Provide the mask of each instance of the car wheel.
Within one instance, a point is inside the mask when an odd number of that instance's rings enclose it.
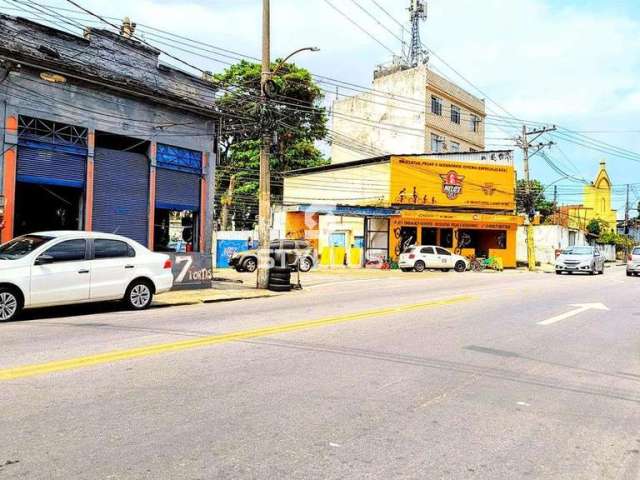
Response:
[[[20,313],[22,306],[19,298],[13,290],[6,288],[0,288],[0,322],[9,321],[13,320]]]
[[[256,271],[257,267],[257,260],[254,258],[247,258],[242,264],[242,269],[247,272],[252,273]]]
[[[589,275],[593,275],[592,276],[596,274],[597,272],[595,265],[594,265],[589,272]]]
[[[417,272],[422,272],[425,270],[426,266],[423,261],[416,261],[414,265],[414,270]]]
[[[467,268],[465,263],[462,261],[458,261],[455,265],[454,270],[459,273],[465,272]]]
[[[632,273],[627,271],[626,274],[626,276],[630,277],[634,275]]]
[[[147,280],[136,280],[130,284],[125,294],[125,302],[128,308],[132,310],[142,310],[146,309],[151,305],[153,298],[153,288]]]
[[[303,273],[309,272],[312,268],[313,267],[313,263],[309,257],[302,257],[298,262],[298,270]]]

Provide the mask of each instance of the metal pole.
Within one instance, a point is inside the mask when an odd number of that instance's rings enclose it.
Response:
[[[628,183],[626,186],[626,193],[625,214],[624,229],[623,231],[625,235],[629,235],[629,226],[630,206],[629,202],[630,186]],[[629,254],[628,247],[628,243],[625,238],[625,248],[624,261],[626,262]]]
[[[529,203],[531,200],[530,177],[529,160],[529,144],[527,128],[525,124],[523,127],[522,139],[523,157],[523,161],[525,177],[525,194],[527,201],[527,207],[529,207]],[[526,211],[527,219],[526,223],[527,233],[527,262],[529,271],[535,271],[536,267],[535,248],[534,228],[531,221],[530,211]]]
[[[268,132],[262,132],[260,155],[259,200],[259,219],[258,226],[259,244],[257,278],[257,287],[263,289],[268,288],[269,274],[269,255],[271,210],[270,199],[270,169],[269,158],[271,143],[271,137]],[[271,76],[270,53],[270,0],[263,0],[262,51],[261,98],[264,113],[267,101],[265,90],[265,85]]]

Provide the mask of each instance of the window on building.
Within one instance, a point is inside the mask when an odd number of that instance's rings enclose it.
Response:
[[[474,132],[478,132],[479,129],[480,119],[477,115],[471,114],[470,117],[470,123],[469,125],[470,131]]]
[[[453,152],[460,152],[460,144],[457,142],[451,141],[450,144],[450,151]]]
[[[470,147],[469,152],[473,153],[477,152],[477,149],[471,148]]]
[[[454,105],[451,105],[451,122],[458,124],[462,123],[461,122],[461,111],[459,107]]]
[[[441,116],[442,114],[443,106],[442,101],[439,97],[433,96],[431,98],[431,108],[432,114],[438,115]]]
[[[431,136],[431,149],[432,153],[441,153],[443,152],[444,144],[444,138],[438,135],[432,133]]]

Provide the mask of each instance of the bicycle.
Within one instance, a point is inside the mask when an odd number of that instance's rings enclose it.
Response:
[[[500,272],[502,270],[501,266],[501,262],[495,257],[482,258],[474,257],[471,261],[471,270],[475,272],[482,272],[487,269],[495,270]]]

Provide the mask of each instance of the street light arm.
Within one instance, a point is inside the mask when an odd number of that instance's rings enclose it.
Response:
[[[279,71],[287,62],[290,59],[294,56],[301,52],[306,51],[316,52],[320,50],[318,47],[305,47],[295,51],[290,54],[283,60],[279,63],[271,74],[273,76],[275,76]]]

